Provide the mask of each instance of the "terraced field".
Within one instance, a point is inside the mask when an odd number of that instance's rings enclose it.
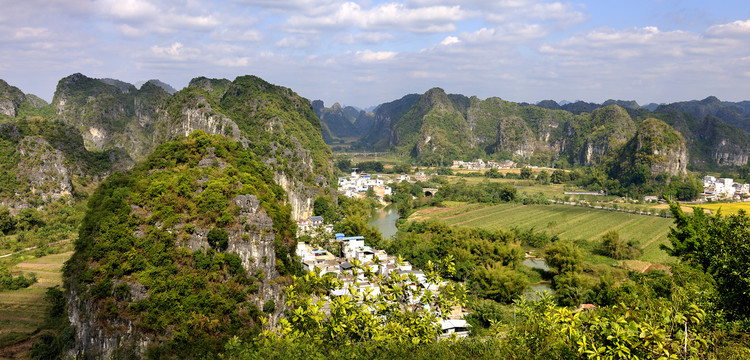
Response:
[[[17,264],[11,269],[14,274],[21,273],[28,274],[34,272],[39,280],[29,288],[11,291],[0,291],[0,359],[11,358],[25,358],[25,354],[30,348],[32,342],[24,339],[29,339],[39,327],[44,323],[46,304],[44,298],[47,288],[62,284],[62,278],[61,269],[65,261],[72,256],[72,251],[35,258],[31,257],[27,260]]]
[[[634,240],[643,251],[640,261],[661,262],[667,260],[668,256],[658,248],[659,244],[667,242],[667,234],[672,223],[672,219],[650,216],[564,205],[536,205],[504,204],[492,206],[485,206],[474,204],[452,204],[452,207],[423,209],[412,215],[409,219],[419,221],[430,219],[440,220],[452,225],[484,228],[488,230],[518,228],[545,232],[551,235],[557,235],[563,239],[597,241],[609,230],[618,230],[621,237],[629,241]]]

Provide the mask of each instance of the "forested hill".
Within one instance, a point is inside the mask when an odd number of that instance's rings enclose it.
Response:
[[[68,351],[86,358],[152,358],[162,356],[200,358],[221,352],[226,341],[233,336],[249,341],[260,332],[260,318],[263,310],[274,321],[284,304],[279,277],[299,273],[299,262],[292,256],[296,243],[290,209],[284,190],[274,182],[272,172],[249,147],[221,136],[195,131],[188,137],[160,145],[146,160],[127,172],[112,175],[92,194],[75,246],[75,253],[64,269],[69,315],[75,329],[75,345]]]
[[[287,192],[293,218],[304,218],[312,214],[312,201],[318,195],[328,192],[333,178],[331,154],[321,135],[322,127],[309,102],[289,89],[271,84],[254,76],[240,76],[233,81],[200,77],[192,80],[188,87],[171,95],[166,86],[158,80],[148,81],[139,88],[116,79],[94,79],[81,74],[74,74],[59,80],[51,105],[36,97],[26,94],[4,82],[0,82],[0,116],[5,123],[12,124],[27,122],[33,117],[39,131],[18,131],[6,129],[7,153],[3,176],[17,178],[24,182],[23,176],[17,176],[21,151],[18,145],[27,136],[39,133],[53,125],[66,130],[55,130],[70,135],[55,140],[59,147],[84,149],[94,155],[77,154],[78,158],[97,157],[96,164],[77,166],[76,170],[67,165],[69,152],[47,154],[44,144],[34,147],[50,166],[85,176],[78,168],[101,167],[101,175],[107,175],[111,170],[127,168],[147,157],[159,144],[198,130],[229,137],[252,149],[274,173],[274,178]],[[75,193],[75,185],[66,185],[68,176],[60,175],[55,179],[66,192]],[[17,201],[4,197],[0,202]]]
[[[391,151],[410,156],[420,163],[433,165],[448,164],[453,160],[470,160],[474,158],[514,159],[537,165],[550,165],[561,161],[567,164],[588,165],[600,163],[627,142],[644,120],[651,118],[659,119],[678,131],[686,141],[689,165],[696,169],[715,169],[719,167],[746,165],[750,148],[750,105],[746,102],[722,102],[713,97],[702,100],[650,107],[653,111],[640,106],[634,101],[609,100],[601,104],[578,102],[561,105],[551,100],[546,100],[534,105],[506,101],[495,97],[482,100],[476,97],[448,94],[439,88],[434,88],[421,95],[408,95],[396,101],[379,105],[374,114],[374,125],[351,147],[379,151]]]

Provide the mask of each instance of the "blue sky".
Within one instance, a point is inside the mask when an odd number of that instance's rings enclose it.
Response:
[[[179,89],[198,76],[234,79],[238,75],[252,74],[293,90],[308,98],[364,107],[394,100],[408,93],[422,93],[435,86],[447,91],[483,98],[495,96],[514,101],[537,102],[544,99],[601,102],[611,99],[635,100],[642,104],[701,99],[713,95],[728,101],[750,100],[750,5],[749,1],[637,0],[605,0],[567,1],[527,0],[464,1],[430,0],[357,1],[317,0],[0,0],[0,79],[50,101],[58,80],[77,71],[92,77],[110,77],[133,83],[155,77]]]

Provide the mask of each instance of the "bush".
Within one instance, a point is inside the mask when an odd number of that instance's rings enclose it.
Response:
[[[210,246],[217,251],[225,251],[228,247],[228,234],[225,230],[217,228],[212,228],[214,229],[210,230],[207,236],[207,240]]]
[[[266,313],[272,313],[275,309],[275,304],[274,300],[270,299],[264,303],[263,308],[263,312]]]

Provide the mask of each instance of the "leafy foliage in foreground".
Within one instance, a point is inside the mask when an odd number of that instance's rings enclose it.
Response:
[[[263,337],[270,341],[280,338],[295,339],[314,342],[323,345],[342,345],[366,341],[382,341],[387,340],[417,344],[435,342],[439,333],[438,320],[447,318],[452,306],[463,304],[465,295],[461,287],[452,283],[442,284],[441,271],[449,273],[454,269],[451,259],[447,258],[436,266],[431,263],[427,264],[424,283],[430,287],[422,287],[414,274],[400,274],[395,271],[383,276],[356,260],[351,260],[353,278],[360,276],[367,280],[371,286],[366,288],[358,288],[356,284],[348,284],[332,276],[322,276],[317,272],[310,272],[301,277],[295,277],[295,283],[286,288],[286,297],[289,310],[288,319],[282,319],[276,330],[264,332]],[[337,290],[344,290],[344,294],[332,294]]]
[[[386,248],[389,253],[399,254],[419,268],[423,268],[430,262],[436,262],[449,257],[455,260],[455,273],[443,275],[457,281],[469,281],[469,287],[483,295],[501,302],[509,302],[522,293],[526,286],[527,279],[515,270],[524,258],[523,251],[519,245],[514,233],[499,231],[492,232],[482,229],[454,227],[438,222],[412,222],[398,238],[390,242]]]
[[[705,278],[686,267],[677,267],[666,292],[660,279],[639,279],[625,283],[616,290],[616,301],[611,305],[589,310],[578,310],[557,306],[552,297],[543,297],[537,301],[518,300],[514,303],[511,317],[502,321],[490,321],[490,331],[483,336],[443,341],[414,343],[391,338],[341,342],[322,341],[315,337],[297,337],[271,336],[253,343],[243,343],[237,339],[229,340],[223,355],[227,359],[382,359],[386,358],[433,359],[740,359],[750,357],[750,339],[711,310],[716,291]],[[357,318],[360,314],[352,311],[351,318]]]
[[[670,255],[679,257],[685,261],[712,276],[716,283],[719,296],[718,301],[719,308],[725,311],[729,319],[739,319],[748,320],[750,313],[750,244],[750,218],[742,209],[736,214],[723,216],[719,213],[712,215],[704,213],[702,209],[696,208],[692,216],[686,215],[677,203],[671,203],[670,208],[674,216],[676,227],[670,231],[669,237],[672,247],[663,246]]]

